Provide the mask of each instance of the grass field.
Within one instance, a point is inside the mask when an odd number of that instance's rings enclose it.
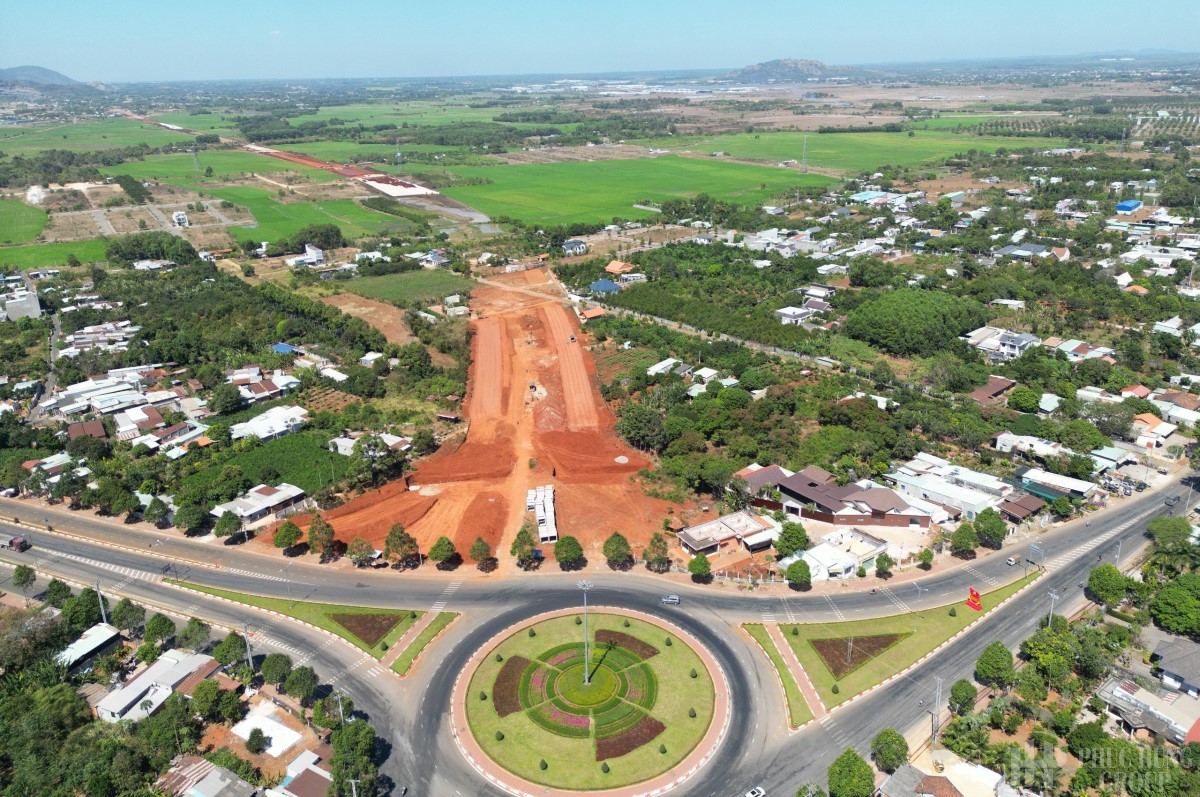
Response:
[[[780,624],[781,629],[826,706],[831,707],[843,702],[903,670],[1036,578],[1037,573],[982,595],[983,613],[972,611],[962,602],[918,612],[860,621],[823,624]],[[888,649],[881,655],[857,668],[838,681],[839,692],[835,695],[832,691],[835,680],[828,667],[812,646],[809,640],[874,636],[882,634],[903,634],[905,638]],[[956,616],[949,616],[950,605],[955,607]],[[792,628],[799,629],[793,636]]]
[[[797,727],[812,719],[814,715],[791,672],[764,626],[760,624],[745,624],[744,629],[763,649],[781,679],[786,697],[790,727]]]
[[[149,156],[142,160],[101,168],[101,173],[108,175],[125,174],[140,180],[155,180],[190,187],[199,183],[250,174],[275,174],[292,171],[317,181],[324,182],[340,179],[337,175],[324,171],[286,162],[276,158],[245,151],[212,150],[199,152],[194,159],[193,154],[161,155]],[[207,177],[204,172],[210,166],[214,171],[212,177]]]
[[[438,270],[422,270],[375,277],[364,277],[344,283],[346,289],[367,298],[407,305],[413,302],[428,303],[441,300],[450,295],[469,291],[474,285],[473,281],[454,272]]]
[[[174,143],[193,141],[193,137],[129,119],[117,118],[111,119],[81,121],[73,124],[55,124],[8,128],[0,132],[0,149],[10,156],[17,155],[27,155],[50,149],[61,149],[75,151],[93,151],[146,144],[156,147]]]
[[[774,168],[669,156],[651,159],[617,160],[494,167],[450,167],[446,169],[462,176],[490,179],[493,184],[447,188],[443,193],[493,216],[506,215],[528,222],[561,224],[607,220],[613,217],[644,218],[655,214],[631,207],[640,200],[661,201],[706,193],[718,198],[756,205],[783,191],[800,186],[825,185],[834,181],[829,177]]]
[[[910,126],[915,130],[949,130],[975,126],[989,122],[1018,120],[1023,121],[1052,118],[1058,115],[1008,113],[1002,114],[944,115],[936,118],[913,120]]]
[[[6,245],[23,243],[35,240],[45,227],[49,217],[45,211],[25,204],[17,200],[0,200],[0,243]]]
[[[1064,142],[1060,139],[981,136],[936,130],[915,130],[911,137],[906,133],[829,133],[767,132],[755,134],[732,134],[682,140],[667,138],[644,142],[648,145],[705,154],[721,150],[731,157],[777,162],[802,159],[805,135],[808,139],[807,158],[811,166],[851,172],[870,171],[886,165],[913,166],[936,162],[971,149],[990,152],[1002,148],[1010,149],[1061,146]]]
[[[400,675],[406,674],[424,650],[438,634],[459,616],[457,612],[440,612],[431,622],[405,649],[392,665],[392,669]]]
[[[278,613],[311,624],[345,639],[376,658],[381,658],[386,652],[424,612],[401,609],[366,607],[309,602],[262,596],[226,590],[174,579],[164,579],[168,583]],[[401,617],[400,621],[374,646],[367,645],[330,617],[339,614],[384,614]]]
[[[217,465],[209,466],[186,477],[184,485],[207,489],[220,477],[222,469],[228,465],[237,465],[254,484],[278,480],[296,485],[311,495],[330,482],[345,476],[351,459],[328,450],[327,445],[331,435],[317,431],[299,431],[262,444]],[[277,476],[269,478],[273,471]]]
[[[211,189],[208,193],[220,199],[225,199],[245,208],[254,216],[258,223],[256,227],[229,227],[229,232],[240,240],[248,238],[255,240],[275,241],[293,234],[305,226],[327,223],[337,223],[348,238],[408,230],[414,225],[406,219],[367,209],[352,200],[334,200],[310,203],[283,203],[276,201],[272,192],[264,189],[241,186]]]
[[[64,265],[68,254],[73,254],[83,263],[101,261],[105,259],[105,249],[107,242],[104,238],[90,240],[5,247],[0,247],[0,272],[9,266],[21,269],[29,269],[60,266]]]
[[[657,692],[651,712],[666,728],[658,737],[625,755],[608,760],[611,771],[604,774],[596,757],[593,738],[568,738],[545,729],[520,712],[499,717],[490,698],[501,666],[490,651],[473,673],[465,696],[468,721],[475,739],[490,757],[515,774],[533,782],[571,790],[611,788],[644,781],[671,768],[701,741],[712,720],[716,690],[710,678],[687,678],[692,668],[703,674],[705,667],[697,654],[675,637],[671,646],[666,646],[667,629],[631,618],[629,628],[624,628],[622,616],[598,611],[588,613],[592,634],[603,628],[629,634],[656,647],[660,653],[647,660],[657,677]],[[524,630],[507,638],[494,649],[506,660],[514,654],[531,660],[561,644],[581,642],[583,629],[574,623],[574,615],[544,621],[535,626],[537,637],[529,638]],[[542,772],[537,763],[543,758],[549,766]],[[659,744],[665,745],[668,755],[659,753]],[[502,731],[504,740],[496,740],[496,731]],[[691,718],[687,713],[694,707],[697,717]],[[482,691],[490,699],[480,700],[478,696]]]
[[[163,113],[153,114],[151,118],[164,122],[184,127],[202,133],[210,133],[226,137],[232,137],[241,138],[240,132],[235,128],[231,119],[238,114],[232,113],[223,114],[217,113],[193,115],[185,112],[179,113]]]

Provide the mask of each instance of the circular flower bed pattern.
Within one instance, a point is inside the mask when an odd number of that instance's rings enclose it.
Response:
[[[544,620],[514,633],[487,654],[472,677],[466,699],[467,717],[476,741],[497,764],[527,780],[559,788],[606,789],[643,781],[670,769],[684,759],[705,735],[713,716],[714,684],[699,656],[673,632],[650,622],[594,611],[588,617],[591,640],[590,661],[584,659],[583,628],[573,615]]]

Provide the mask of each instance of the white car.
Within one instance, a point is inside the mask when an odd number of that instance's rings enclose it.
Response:
[[[1006,561],[1009,566],[1013,566],[1013,565],[1017,564],[1018,560],[1016,557],[1009,557]]]
[[[754,787],[746,793],[745,797],[765,797],[766,793],[762,787]]]

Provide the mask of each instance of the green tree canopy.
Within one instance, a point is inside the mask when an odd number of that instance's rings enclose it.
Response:
[[[664,572],[670,565],[669,549],[666,541],[662,534],[654,531],[647,546],[643,551],[642,557],[647,562],[647,568],[655,572]]]
[[[970,522],[964,522],[952,533],[950,543],[952,552],[960,555],[972,552],[979,546],[979,540],[974,527]]]
[[[1129,580],[1117,567],[1110,563],[1106,563],[1095,568],[1090,572],[1087,582],[1087,590],[1097,601],[1114,608],[1123,602],[1129,587]]]
[[[555,559],[563,569],[575,569],[585,561],[584,551],[577,538],[569,535],[559,537],[555,544],[554,553]]]
[[[292,661],[289,655],[281,653],[271,653],[264,658],[259,668],[265,683],[278,685],[284,682],[292,672]]]
[[[871,797],[874,791],[874,776],[871,766],[852,748],[848,748],[833,762],[828,771],[829,797]]]
[[[335,553],[335,540],[333,527],[319,514],[314,516],[308,529],[308,540],[310,548],[316,552],[323,558],[331,556]]]
[[[294,668],[288,675],[284,683],[284,688],[287,694],[296,698],[306,705],[312,698],[319,685],[319,681],[312,667],[306,666]]]
[[[946,292],[904,288],[879,294],[863,302],[850,312],[845,328],[848,335],[900,356],[931,356],[940,352],[950,351],[961,344],[957,339],[966,332],[981,326],[986,322],[986,309],[976,301],[957,297]]]
[[[360,567],[366,565],[374,557],[375,550],[372,545],[360,536],[356,536],[350,543],[347,548],[347,555],[354,564]]]
[[[810,567],[806,561],[802,559],[798,559],[787,566],[786,578],[796,589],[807,589],[811,587],[812,580]]]
[[[1004,644],[998,641],[994,641],[987,646],[977,660],[975,670],[976,678],[983,684],[1005,687],[1009,686],[1015,682],[1016,674],[1013,655]]]
[[[482,565],[491,559],[493,555],[492,546],[481,536],[477,536],[468,553],[469,558],[478,565]]]
[[[528,521],[519,530],[510,548],[510,554],[517,562],[520,567],[527,568],[533,563],[535,546],[535,541]]]
[[[626,566],[632,562],[633,552],[627,539],[618,532],[613,532],[606,540],[603,546],[603,555],[611,567],[618,568]]]
[[[893,772],[908,761],[909,749],[907,741],[899,732],[892,728],[886,728],[874,737],[871,746],[871,758],[881,770],[888,773]]]
[[[687,568],[694,580],[701,581],[706,580],[711,577],[711,566],[707,557],[702,553],[697,553],[689,562]]]
[[[949,701],[950,710],[957,715],[963,715],[972,709],[975,703],[977,692],[975,685],[965,679],[960,679],[951,686]]]
[[[453,543],[448,537],[443,535],[438,538],[430,549],[428,557],[431,561],[438,562],[443,562],[449,560],[457,554],[456,550]]]
[[[974,527],[980,542],[987,547],[998,550],[1007,536],[1007,525],[1000,514],[993,507],[987,507],[976,515]]]
[[[785,558],[799,551],[806,550],[810,544],[810,540],[805,529],[800,523],[788,521],[782,524],[780,535],[774,543],[774,547],[778,558]]]
[[[290,548],[298,543],[303,533],[296,524],[289,520],[283,523],[277,530],[274,535],[273,541],[274,547],[282,549]]]
[[[419,549],[416,539],[406,531],[402,524],[396,523],[390,528],[385,540],[383,552],[384,557],[389,560],[406,564],[411,564],[415,561],[419,562]]]

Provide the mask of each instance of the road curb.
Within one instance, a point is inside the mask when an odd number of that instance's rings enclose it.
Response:
[[[433,637],[429,639],[425,645],[414,657],[408,671],[403,674],[397,673],[389,664],[388,669],[395,676],[402,680],[408,678],[417,665],[418,661],[427,649],[431,647],[463,616],[463,612],[452,612],[455,616]],[[429,612],[436,615],[444,612],[433,612]]]
[[[768,663],[777,676],[776,680],[780,688],[784,705],[787,705],[787,696],[785,684],[783,684],[782,675],[774,664],[769,654],[759,640],[745,630],[745,626],[751,624],[743,623],[738,627],[763,653],[766,658]],[[787,714],[789,719],[788,726],[789,734],[793,734],[814,720],[807,721],[798,726],[790,724],[790,709]]]
[[[47,534],[74,540],[92,545],[131,552],[193,567],[199,567],[211,570],[224,570],[221,566],[199,560],[179,558],[156,552],[152,547],[145,549],[110,542],[66,531],[50,526],[40,526],[20,520],[15,516],[11,518],[4,516],[0,516],[1,521]]]

